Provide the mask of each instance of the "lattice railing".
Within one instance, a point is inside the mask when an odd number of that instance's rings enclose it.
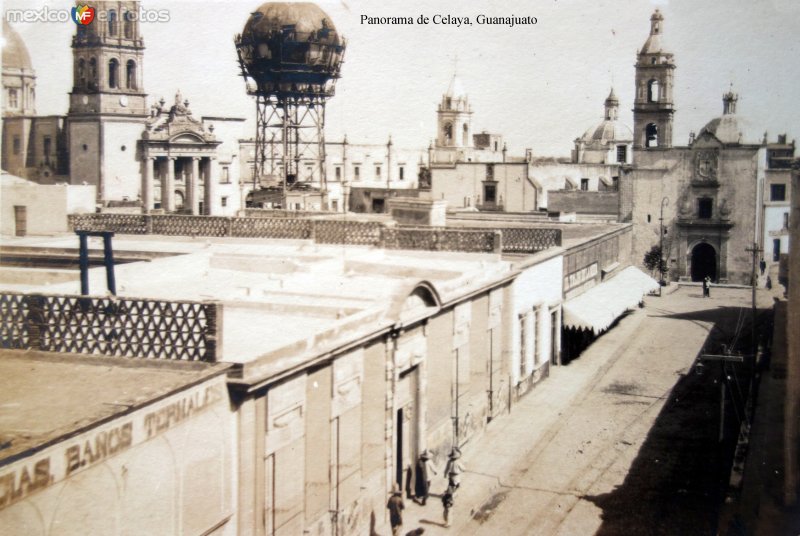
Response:
[[[459,228],[402,226],[398,228],[387,227],[383,222],[279,217],[250,217],[238,218],[203,216],[102,214],[70,215],[70,225],[74,230],[111,231],[123,234],[155,234],[185,236],[264,238],[285,239],[312,239],[319,244],[384,245],[393,249],[410,249],[476,252],[495,251],[497,242],[493,232],[502,231],[502,252],[532,253],[561,245],[561,229],[509,227],[497,229],[470,227]]]
[[[349,221],[327,220],[314,220],[314,238],[317,243],[324,244],[374,245],[378,244],[381,238],[381,229],[385,226],[378,222]]]
[[[0,294],[0,348],[20,349],[29,347],[29,339],[27,319],[28,315],[28,307],[23,295],[19,294],[6,294]]]
[[[109,231],[121,234],[148,234],[148,220],[149,216],[138,214],[72,214],[68,216],[68,224],[70,228],[75,231],[79,230],[88,231]]]
[[[292,239],[307,239],[311,237],[311,229],[312,221],[307,219],[275,218],[234,218],[232,221],[231,234],[236,237],[259,238]]]
[[[482,232],[493,231],[498,231],[502,233],[502,251],[508,253],[533,253],[561,245],[561,230],[552,228],[508,227],[442,227],[428,227],[424,229],[435,231],[451,231],[455,230],[466,231],[478,231]],[[403,229],[423,229],[415,226],[407,225],[399,227]]]
[[[0,330],[3,348],[31,349],[52,352],[196,361],[215,361],[219,343],[217,305],[212,303],[184,301],[167,301],[127,298],[0,293]]]
[[[201,216],[159,215],[150,216],[152,219],[152,234],[179,236],[190,236],[221,237],[230,235],[230,218],[225,217]]]
[[[508,227],[500,229],[503,237],[503,252],[533,253],[553,247],[561,246],[561,230],[550,228],[525,228]]]
[[[402,228],[384,228],[383,233],[383,245],[388,249],[401,249],[439,251],[487,252],[501,252],[501,233],[490,229],[484,230],[463,230],[416,228],[404,227]]]

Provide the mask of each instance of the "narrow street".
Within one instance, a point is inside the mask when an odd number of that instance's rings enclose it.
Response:
[[[722,364],[710,363],[699,372],[691,366],[700,351],[719,351],[720,344],[742,343],[749,336],[750,292],[746,289],[713,289],[711,299],[703,299],[699,287],[682,287],[668,296],[647,298],[646,307],[622,319],[617,326],[599,339],[577,360],[564,367],[552,369],[551,376],[533,391],[500,428],[491,428],[467,453],[467,476],[457,498],[456,524],[448,529],[440,525],[441,505],[435,500],[425,508],[410,506],[410,514],[428,534],[529,535],[592,535],[715,534],[719,505],[725,492],[732,449],[740,425],[737,405],[748,388],[730,364],[726,366],[726,426],[723,448],[719,448]],[[769,307],[769,296],[760,296],[760,307]],[[418,526],[407,522],[404,530]]]

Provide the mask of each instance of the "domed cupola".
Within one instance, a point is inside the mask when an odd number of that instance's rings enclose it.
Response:
[[[35,115],[35,85],[36,77],[26,45],[17,32],[3,19],[2,73],[3,93],[2,101],[4,116]]]
[[[619,99],[612,88],[605,102],[605,110],[604,119],[597,125],[589,129],[579,138],[575,142],[575,148],[573,160],[580,163],[629,163],[630,147],[633,141],[633,132],[629,127],[618,120]],[[625,149],[617,149],[622,146]]]
[[[738,95],[731,89],[723,95],[723,115],[713,119],[706,124],[701,130],[697,138],[699,139],[705,136],[712,136],[720,142],[724,144],[739,144],[743,143],[744,138],[742,122],[736,112],[738,100]]]

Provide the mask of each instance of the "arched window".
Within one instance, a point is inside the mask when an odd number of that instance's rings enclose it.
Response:
[[[117,36],[117,19],[115,10],[110,10],[108,13],[108,36]]]
[[[126,12],[124,16],[124,37],[127,39],[133,39],[133,24],[132,15],[130,12]]]
[[[462,145],[467,146],[469,145],[468,141],[469,129],[467,123],[463,124]]]
[[[446,123],[444,126],[444,139],[445,143],[449,144],[452,142],[453,136],[453,127],[451,123]]]
[[[653,79],[648,82],[648,89],[647,102],[658,102],[660,99],[660,95],[659,93],[660,89],[658,80]]]
[[[135,89],[137,84],[136,83],[136,64],[134,60],[128,60],[126,64],[126,87],[130,89]]]
[[[97,89],[98,76],[97,63],[96,58],[90,58],[89,63],[89,81],[88,85],[90,89]]]
[[[86,66],[85,61],[82,57],[78,62],[77,73],[77,81],[76,85],[80,88],[86,88]]]
[[[119,63],[117,59],[110,59],[108,66],[108,84],[109,88],[119,88]]]
[[[645,147],[649,148],[652,147],[658,147],[658,128],[656,124],[650,122],[645,128]]]

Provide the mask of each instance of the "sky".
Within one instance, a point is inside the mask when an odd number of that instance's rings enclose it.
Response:
[[[658,7],[664,15],[664,40],[676,57],[674,145],[686,145],[690,131],[698,132],[707,122],[722,113],[722,94],[731,87],[739,94],[738,113],[745,120],[747,141],[759,141],[767,130],[771,140],[785,131],[791,139],[800,134],[800,42],[795,35],[800,17],[800,3],[795,0],[540,0],[514,1],[323,0],[318,2],[347,41],[345,61],[335,95],[327,104],[326,139],[338,140],[346,133],[350,142],[385,143],[390,135],[397,147],[426,147],[436,134],[436,107],[456,70],[473,105],[473,133],[485,130],[504,135],[510,154],[520,155],[529,147],[538,156],[568,156],[575,139],[603,119],[603,102],[613,84],[620,101],[620,119],[631,126],[636,53],[648,37],[651,13]],[[179,88],[196,115],[244,117],[243,136],[255,136],[255,105],[239,75],[233,38],[261,2],[246,0],[225,1],[143,0],[144,9],[169,10],[169,22],[141,23],[145,46],[144,85],[151,103],[164,96],[169,103]],[[14,24],[28,47],[37,77],[37,114],[66,114],[72,81],[71,37],[76,31],[72,22]],[[471,17],[473,25],[362,25],[360,16],[437,16]],[[536,25],[510,27],[477,25],[478,14],[493,16],[536,16]],[[54,0],[4,0],[2,9],[69,9],[74,3]]]

